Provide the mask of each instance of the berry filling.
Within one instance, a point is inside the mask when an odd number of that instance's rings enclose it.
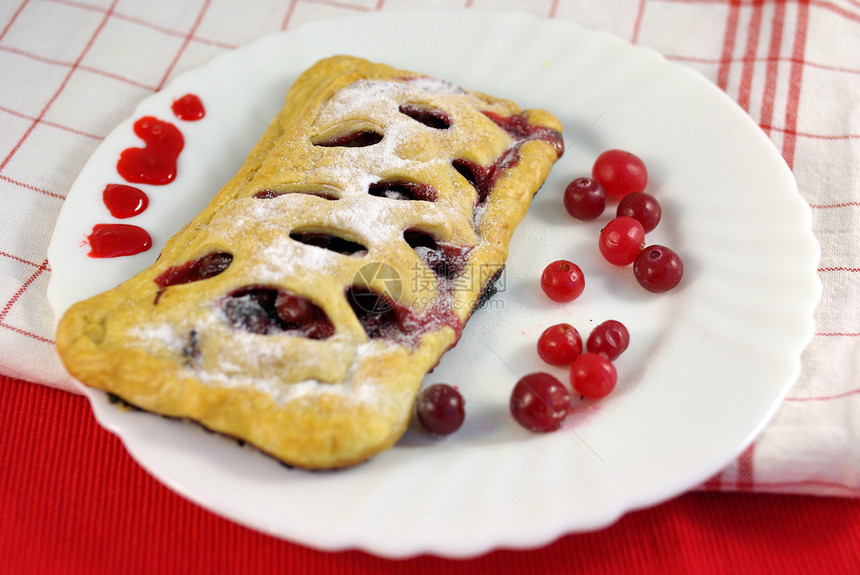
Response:
[[[87,237],[87,241],[90,247],[89,257],[96,258],[109,258],[134,255],[148,250],[152,245],[152,239],[147,231],[137,226],[126,224],[96,224],[91,232]]]
[[[466,263],[470,247],[459,246],[442,242],[438,242],[432,234],[415,228],[411,228],[404,231],[404,239],[409,246],[413,248],[422,261],[439,277],[447,279],[453,279],[461,273]]]
[[[333,325],[323,310],[306,298],[283,289],[265,287],[249,286],[232,292],[221,303],[221,308],[232,328],[256,334],[265,335],[284,333],[316,340],[325,339],[333,335],[335,330]]]
[[[220,274],[228,268],[232,261],[232,255],[228,253],[217,252],[206,255],[177,266],[172,266],[153,280],[161,290],[169,286],[185,284],[213,277]]]
[[[452,327],[459,337],[463,325],[450,308],[438,302],[419,314],[407,307],[395,302],[389,297],[365,286],[354,285],[346,289],[345,294],[347,301],[367,335],[371,339],[385,339],[394,341],[399,344],[414,348],[419,344],[421,336],[444,325]]]
[[[399,107],[399,111],[422,124],[431,128],[444,130],[451,126],[451,121],[447,113],[442,110],[434,108],[428,108],[415,104],[404,104]]]
[[[328,233],[318,232],[294,232],[290,234],[290,238],[301,243],[325,249],[345,255],[356,256],[361,256],[367,254],[367,248],[360,244]]]
[[[383,139],[383,135],[373,131],[356,131],[333,137],[325,140],[312,142],[314,145],[325,147],[366,147],[374,145],[378,143]]]
[[[346,289],[346,299],[369,338],[374,339],[393,339],[403,335],[407,320],[408,310],[392,301],[389,297],[363,286],[354,285]]]
[[[427,184],[407,181],[392,181],[390,182],[380,182],[370,185],[368,192],[372,196],[398,200],[423,201],[435,202],[437,198],[437,192],[433,187]]]
[[[542,140],[547,142],[554,146],[557,156],[562,157],[564,150],[564,145],[562,136],[558,131],[545,127],[531,124],[525,116],[521,114],[513,115],[505,117],[493,112],[485,111],[484,114],[507,133],[517,144],[521,144],[526,141],[531,140]]]
[[[481,166],[471,161],[460,158],[452,161],[452,165],[458,173],[464,177],[476,190],[478,194],[477,204],[481,205],[485,202],[499,177],[507,170],[513,167],[518,163],[520,155],[518,145],[505,150],[494,163],[486,167]]]
[[[327,200],[336,200],[337,196],[321,191],[299,191],[281,192],[270,189],[265,189],[255,193],[253,196],[256,199],[273,199],[285,194],[292,193],[296,193],[315,196]]]
[[[520,154],[519,148],[525,142],[531,140],[541,140],[546,141],[553,145],[559,158],[563,154],[564,144],[560,133],[551,129],[531,124],[523,115],[516,115],[504,117],[492,112],[484,111],[485,115],[505,131],[514,141],[513,145],[506,150],[489,166],[481,166],[469,160],[459,158],[452,161],[452,166],[459,173],[475,188],[478,194],[477,206],[483,204],[489,195],[499,177],[507,170],[513,167],[519,162]]]

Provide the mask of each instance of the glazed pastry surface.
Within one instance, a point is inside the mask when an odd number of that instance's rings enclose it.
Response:
[[[146,411],[193,420],[212,430],[241,439],[291,465],[308,468],[335,468],[356,464],[393,445],[406,429],[421,381],[459,337],[465,322],[503,267],[512,234],[563,148],[558,120],[543,110],[521,110],[515,103],[466,90],[426,76],[343,55],[320,61],[301,75],[287,94],[286,102],[234,178],[212,200],[208,206],[169,241],[156,263],[116,288],[72,306],[59,322],[57,348],[70,373],[87,386],[103,389]]]

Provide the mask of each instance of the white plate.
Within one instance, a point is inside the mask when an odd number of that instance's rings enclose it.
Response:
[[[818,246],[810,230],[810,215],[790,172],[769,140],[731,100],[697,73],[605,34],[518,14],[485,14],[472,11],[389,12],[312,22],[288,33],[267,37],[183,75],[144,102],[97,149],[68,196],[52,242],[50,300],[59,315],[73,302],[112,286],[153,261],[167,238],[201,209],[243,161],[299,72],[321,57],[343,52],[419,71],[555,113],[565,126],[567,148],[515,236],[502,292],[471,320],[460,343],[426,380],[456,383],[467,397],[468,422],[455,436],[433,442],[412,429],[396,447],[353,469],[327,474],[287,469],[259,453],[185,423],[115,408],[103,393],[85,390],[100,423],[120,436],[132,456],[168,486],[214,512],[267,533],[323,549],[359,548],[391,557],[427,553],[467,557],[493,548],[539,546],[565,533],[605,527],[626,511],[661,502],[699,484],[727,464],[755,438],[797,376],[800,354],[813,333],[812,313],[820,291],[816,272]],[[683,287],[663,295],[648,294],[637,285],[630,270],[613,268],[599,258],[595,240],[610,211],[593,223],[575,223],[561,208],[562,189],[574,176],[587,175],[598,152],[619,147],[639,154],[650,167],[649,189],[663,202],[664,220],[647,241],[672,246],[686,259]],[[539,332],[553,323],[568,321],[586,335],[594,325],[611,317],[623,321],[631,331],[632,345],[617,362],[621,383],[611,396],[572,415],[563,431],[538,436],[519,429],[507,412],[509,393],[519,376],[540,369],[566,375],[541,363],[533,349]],[[130,129],[134,119],[151,114],[170,120],[170,102],[188,92],[200,95],[208,111],[204,121],[180,124],[186,138],[176,181],[165,189],[145,188],[153,203],[135,223],[153,232],[154,248],[139,256],[109,260],[89,259],[81,242],[94,223],[110,221],[99,194],[113,180],[119,151],[138,142]],[[562,257],[578,262],[588,278],[584,296],[569,305],[550,304],[536,283],[544,264]]]

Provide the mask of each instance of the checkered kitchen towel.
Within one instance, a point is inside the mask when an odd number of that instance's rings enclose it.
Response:
[[[79,170],[103,137],[147,96],[160,89],[173,76],[267,33],[288,29],[312,19],[375,10],[438,7],[491,10],[519,10],[609,31],[631,42],[656,49],[671,60],[696,68],[739,103],[769,136],[795,174],[802,195],[812,208],[814,231],[823,248],[819,272],[825,292],[816,313],[816,335],[804,355],[801,377],[759,439],[726,469],[703,486],[712,489],[795,492],[860,496],[860,3],[856,0],[507,0],[151,0],[4,0],[0,5],[0,187],[4,217],[0,230],[0,372],[25,380],[71,390],[68,379],[53,349],[53,316],[44,296],[51,271],[45,255],[55,219]]]

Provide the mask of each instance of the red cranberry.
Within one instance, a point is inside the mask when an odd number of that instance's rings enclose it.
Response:
[[[559,366],[568,365],[582,353],[582,340],[578,331],[568,323],[562,323],[547,328],[540,336],[537,343],[537,351],[542,360],[552,365]]]
[[[416,403],[416,413],[419,421],[426,431],[436,435],[448,435],[458,430],[464,422],[465,416],[465,401],[457,389],[449,385],[441,383],[429,386],[419,393]]]
[[[654,196],[645,192],[636,192],[627,195],[622,198],[617,206],[616,215],[632,217],[640,222],[643,226],[646,234],[656,228],[661,218],[662,212],[661,206]]]
[[[594,220],[602,214],[605,208],[607,196],[605,190],[595,179],[580,177],[572,181],[565,189],[563,199],[564,206],[570,215],[581,220]]]
[[[551,263],[544,269],[540,281],[542,289],[551,300],[561,303],[572,301],[580,296],[584,290],[585,280],[582,270],[575,263],[565,260],[558,260]]]
[[[647,183],[647,170],[643,161],[635,155],[629,152],[615,149],[603,152],[595,161],[592,171],[592,177],[601,184],[610,198],[619,199],[630,193],[643,191]]]
[[[533,432],[549,432],[558,429],[568,413],[570,407],[571,395],[567,388],[555,377],[546,373],[539,372],[527,375],[520,379],[513,389],[510,400],[510,410],[514,418],[520,425]]]
[[[602,354],[590,353],[584,353],[571,364],[570,373],[571,383],[575,391],[587,398],[595,399],[605,397],[614,389],[617,379],[617,373],[615,367],[607,357]]]
[[[638,255],[633,263],[634,274],[640,285],[649,291],[657,293],[664,292],[672,289],[678,285],[683,277],[684,267],[682,260],[674,251],[664,246],[654,245],[646,248]]]
[[[586,342],[587,352],[605,354],[610,361],[614,361],[619,356],[628,348],[630,338],[629,332],[623,324],[615,320],[607,320],[594,328],[590,334]]]
[[[631,264],[643,247],[645,235],[644,227],[638,220],[625,216],[613,218],[601,231],[598,242],[599,251],[608,262],[620,266],[625,266]]]

